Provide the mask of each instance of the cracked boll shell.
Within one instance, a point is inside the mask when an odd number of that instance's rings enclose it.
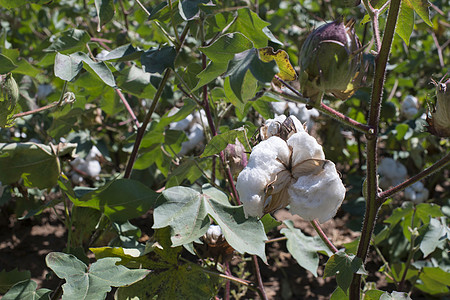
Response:
[[[431,112],[431,118],[427,117],[427,121],[429,125],[428,130],[433,134],[440,137],[450,137],[450,78],[445,82],[440,82],[436,84],[436,95],[437,97],[436,106],[433,112]]]

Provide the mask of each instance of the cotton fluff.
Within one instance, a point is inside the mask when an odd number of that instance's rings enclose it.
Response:
[[[401,113],[407,120],[413,119],[413,117],[417,115],[418,111],[418,99],[415,97],[411,95],[407,95],[404,99],[401,105]]]
[[[404,192],[405,198],[417,204],[425,201],[428,200],[429,193],[428,189],[425,188],[422,182],[419,181],[410,186],[406,188]]]
[[[93,178],[97,177],[101,171],[101,166],[97,158],[101,156],[101,152],[99,151],[97,147],[93,146],[85,158],[78,157],[71,162],[72,167],[85,174]],[[72,180],[79,183],[83,181],[83,177],[76,173],[72,173]]]
[[[380,163],[378,167],[378,173],[380,176],[379,184],[382,189],[387,189],[390,187],[395,186],[399,184],[407,178],[407,170],[405,166],[401,163],[391,158],[383,158]]]
[[[313,118],[318,117],[319,113],[317,109],[313,108],[312,109],[308,109],[305,104],[301,103],[297,103],[285,101],[280,101],[278,102],[272,102],[272,107],[274,111],[277,116],[282,115],[287,111],[290,115],[299,118],[300,122],[306,124],[307,129],[310,130],[314,124]],[[289,93],[291,91],[287,90],[285,91]]]
[[[196,111],[185,118],[177,122],[173,122],[168,126],[172,130],[177,130],[185,132],[188,140],[182,143],[182,148],[178,154],[182,156],[188,154],[192,150],[198,145],[202,143],[204,139],[204,132],[202,124],[207,124],[207,120],[206,115],[203,110],[200,113]],[[173,108],[168,115],[171,116],[180,110],[177,108]]]
[[[326,160],[322,148],[313,137],[306,132],[296,118],[291,116],[297,120],[292,122],[296,125],[295,132],[285,140],[281,138],[277,132],[271,130],[271,124],[276,124],[272,121],[265,123],[268,127],[267,132],[273,135],[253,148],[247,167],[239,174],[236,186],[243,204],[246,216],[253,216],[260,217],[290,204],[291,212],[309,220],[317,219],[321,222],[325,222],[333,217],[345,197],[345,188],[338,174],[333,162]],[[280,116],[278,123],[285,120]]]

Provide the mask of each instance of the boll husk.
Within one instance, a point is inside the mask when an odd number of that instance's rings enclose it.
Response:
[[[320,223],[327,221],[335,215],[345,196],[345,188],[333,162],[326,160],[323,150],[316,140],[306,132],[302,124],[292,115],[288,118],[279,116],[276,120],[268,120],[262,129],[265,134],[262,134],[263,141],[253,148],[250,157],[249,162],[245,169],[239,174],[236,186],[243,204],[246,216],[262,217],[265,213],[270,213],[289,205],[291,213],[296,214],[307,220],[318,219]]]
[[[320,101],[324,94],[331,94],[342,100],[348,99],[356,90],[355,82],[358,77],[358,71],[361,65],[362,53],[362,47],[360,41],[355,33],[353,20],[345,24],[340,20],[323,25],[314,30],[306,39],[301,48],[299,57],[300,71],[299,79],[303,96],[310,99],[315,102]]]
[[[12,116],[15,110],[16,104],[19,98],[19,90],[18,86],[11,73],[9,73],[4,77],[0,75],[0,127],[8,127],[12,126],[13,120]]]
[[[431,112],[428,112],[426,121],[429,125],[427,128],[429,132],[437,136],[442,137],[450,137],[450,78],[444,83],[442,79],[439,83],[433,82],[436,86],[436,94],[437,98],[436,105]]]
[[[234,144],[228,144],[224,151],[226,161],[228,162],[231,172],[233,176],[237,176],[246,166],[248,162],[247,159],[247,155],[245,151],[245,149],[242,143],[236,138]]]

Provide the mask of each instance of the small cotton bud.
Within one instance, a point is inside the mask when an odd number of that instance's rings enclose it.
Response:
[[[236,144],[230,144],[224,149],[225,158],[230,166],[231,172],[233,176],[239,174],[246,166],[248,161],[247,160],[247,154],[245,153],[245,149],[241,142],[236,138],[235,143]]]

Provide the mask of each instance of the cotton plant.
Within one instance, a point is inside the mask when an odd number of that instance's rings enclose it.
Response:
[[[417,204],[424,202],[428,200],[429,194],[429,192],[427,188],[425,188],[422,182],[418,181],[405,189],[404,194],[405,198]]]
[[[410,120],[414,118],[417,115],[418,111],[418,99],[415,97],[411,95],[407,95],[404,99],[401,105],[401,113],[406,119]]]
[[[236,186],[243,204],[245,215],[259,217],[289,205],[291,213],[296,214],[309,221],[317,220],[322,223],[331,219],[336,213],[344,199],[346,190],[337,171],[334,163],[326,159],[321,145],[319,145],[315,138],[308,134],[299,120],[294,116],[281,115],[274,119],[267,120],[260,130],[261,142],[252,149],[248,164],[238,176]]]
[[[399,184],[404,181],[407,177],[407,169],[402,163],[391,158],[383,158],[380,163],[378,167],[378,174],[380,175],[379,186],[383,189],[388,189],[388,188]]]
[[[93,146],[90,150],[85,158],[78,157],[73,160],[70,164],[75,170],[80,172],[72,172],[71,178],[74,183],[80,183],[84,181],[83,177],[80,173],[88,176],[92,178],[97,178],[101,171],[101,165],[97,158],[103,156],[96,146]]]

